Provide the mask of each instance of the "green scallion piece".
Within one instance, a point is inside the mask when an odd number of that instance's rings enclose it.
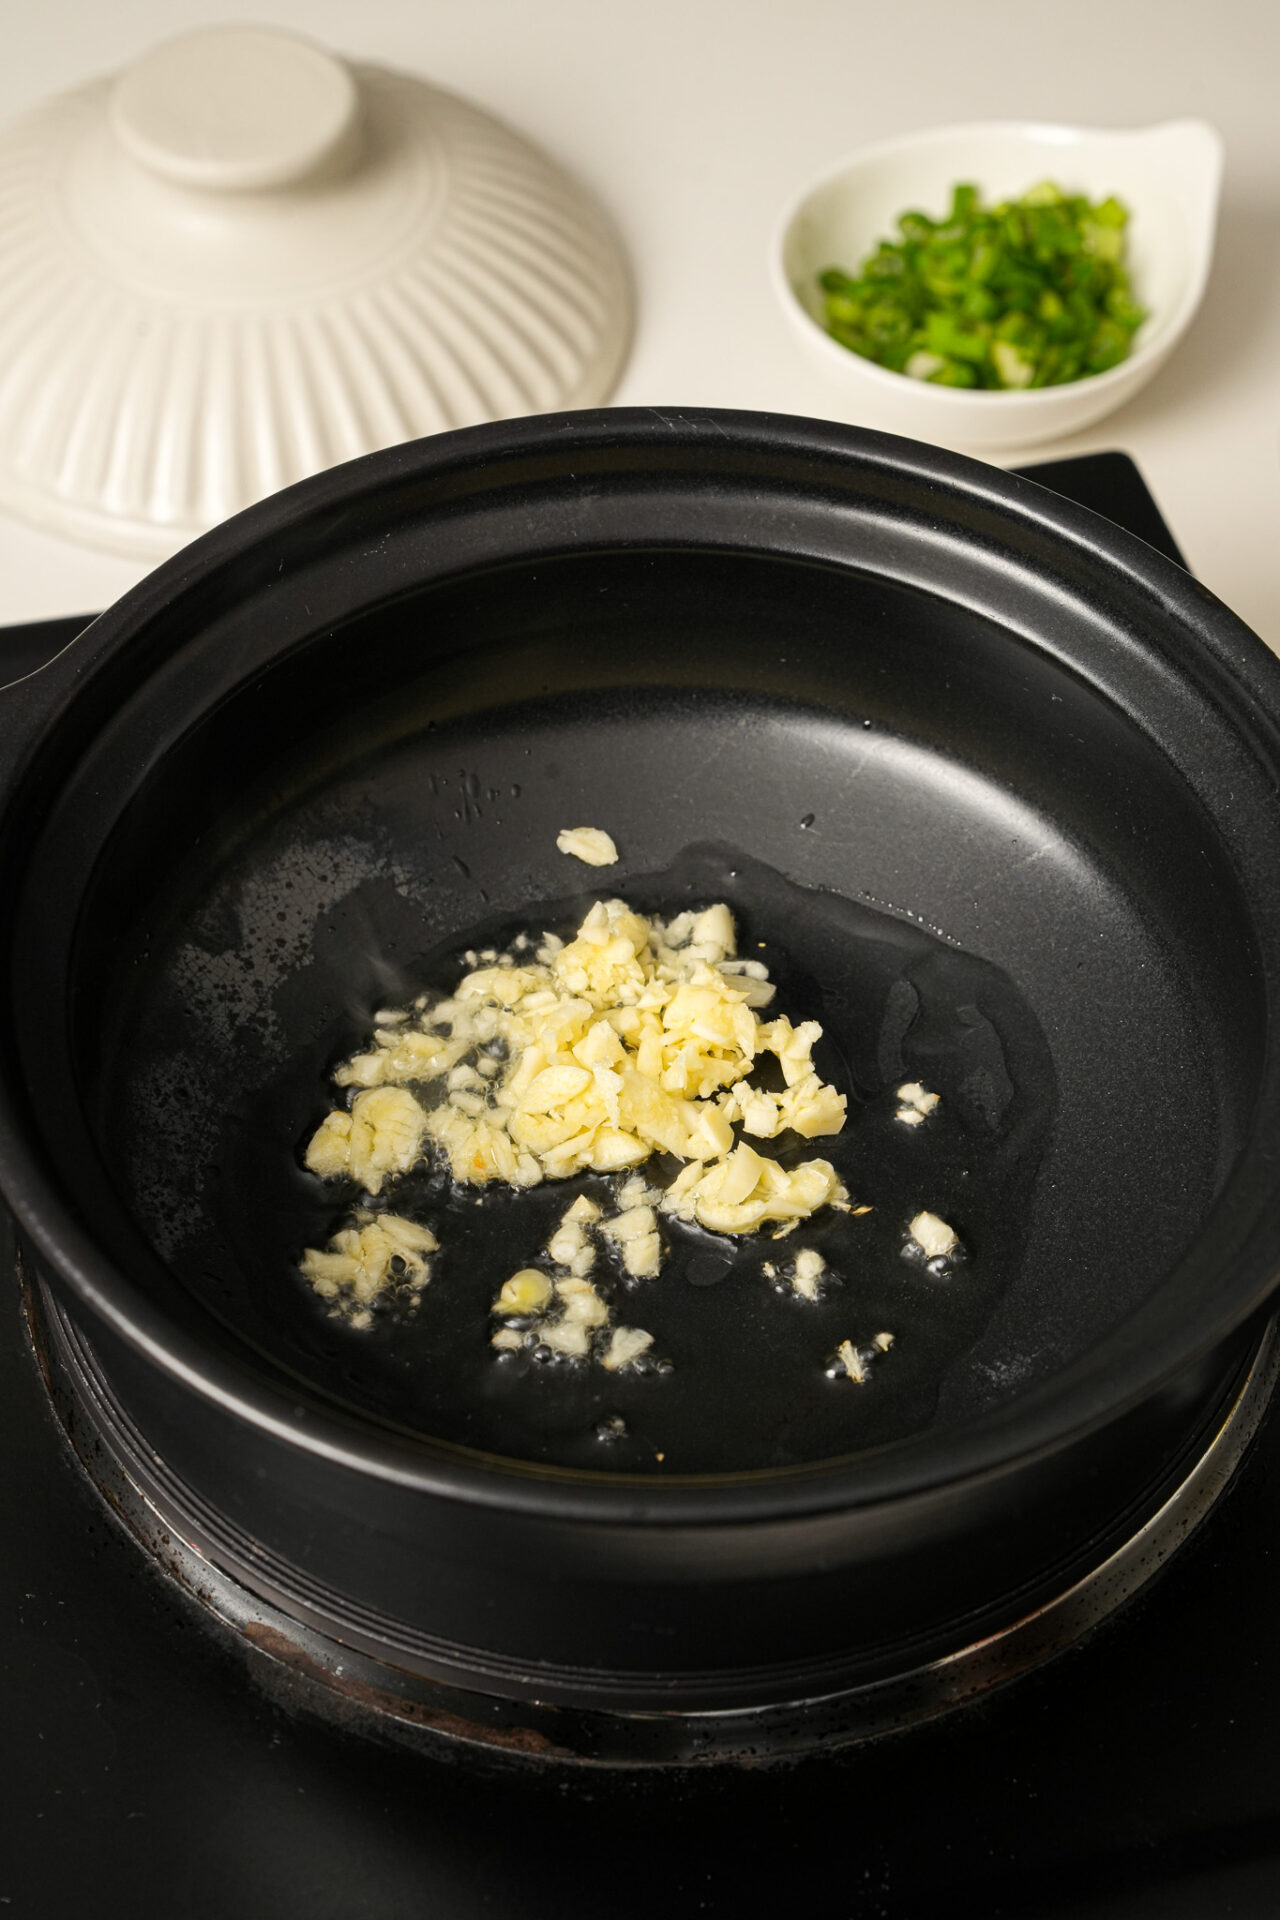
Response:
[[[948,211],[938,220],[915,208],[899,216],[897,239],[883,239],[854,274],[834,265],[819,275],[827,330],[848,349],[909,377],[958,388],[1017,390],[1061,384],[1105,371],[1127,358],[1146,313],[1133,297],[1124,258],[1128,211],[1113,195],[1095,204],[1046,180],[1017,198],[986,207],[975,184],[954,186]]]

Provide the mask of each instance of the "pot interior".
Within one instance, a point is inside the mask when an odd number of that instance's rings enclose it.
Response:
[[[1147,1299],[1198,1235],[1248,1132],[1264,1022],[1249,916],[1204,810],[1164,754],[1098,687],[994,616],[860,567],[672,545],[547,555],[421,585],[235,671],[211,709],[183,712],[183,652],[122,706],[80,768],[80,793],[102,791],[138,739],[163,742],[107,835],[80,906],[71,969],[70,1067],[89,1136],[78,1174],[100,1231],[144,1291],[294,1390],[431,1440],[570,1469],[716,1473],[785,1468],[957,1429],[1079,1359]],[[743,952],[768,959],[784,1011],[824,1023],[816,1064],[851,1097],[842,1136],[791,1145],[791,1158],[828,1154],[867,1215],[825,1215],[777,1245],[672,1228],[662,1275],[618,1292],[619,1318],[649,1328],[671,1371],[640,1376],[493,1355],[491,1301],[508,1273],[529,1263],[584,1180],[477,1197],[412,1175],[391,1203],[432,1223],[442,1248],[417,1311],[358,1332],[329,1318],[295,1266],[349,1212],[354,1196],[300,1171],[300,1150],[331,1102],[327,1074],[369,1036],[373,1010],[457,980],[462,951],[527,930],[568,930],[593,899],[615,895],[663,914],[723,897],[735,911]],[[949,1281],[902,1257],[906,1220],[923,1207],[956,1225],[970,1257]],[[817,1304],[771,1286],[762,1269],[803,1245],[820,1249],[838,1282]],[[622,858],[597,874],[557,853],[556,832],[583,823],[607,828]],[[826,1373],[834,1348],[885,1330],[895,1343],[864,1386]],[[893,1088],[917,1077],[943,1096],[936,1120],[913,1132],[894,1121]]]

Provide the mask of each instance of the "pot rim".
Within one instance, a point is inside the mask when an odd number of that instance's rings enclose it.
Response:
[[[56,1170],[25,1135],[20,1092],[0,1078],[0,1190],[64,1292],[160,1369],[244,1422],[354,1472],[461,1502],[595,1523],[679,1526],[772,1520],[934,1498],[952,1486],[998,1480],[1035,1459],[1067,1449],[1205,1362],[1264,1305],[1280,1277],[1280,1205],[1270,1173],[1280,1153],[1280,1056],[1267,1046],[1249,1140],[1226,1178],[1197,1239],[1148,1297],[1089,1351],[1032,1389],[945,1436],[917,1435],[866,1452],[798,1466],[718,1475],[631,1476],[518,1462],[380,1426],[246,1362],[211,1353],[145,1298],[69,1210]],[[666,450],[782,454],[933,489],[984,513],[1031,528],[1097,576],[1099,567],[1141,594],[1164,618],[1158,663],[1215,708],[1266,774],[1273,808],[1265,822],[1214,819],[1232,855],[1262,832],[1280,856],[1280,662],[1242,622],[1187,574],[1134,536],[1034,483],[948,451],[878,432],[788,416],[738,410],[594,409],[464,429],[362,457],[274,495],[193,542],[117,602],[67,652],[55,684],[37,687],[39,733],[0,774],[0,818],[12,808],[40,741],[56,728],[80,691],[174,600],[299,522],[411,480],[491,473],[534,456],[562,455],[565,475],[587,450],[624,448],[659,461]],[[1255,928],[1264,953],[1268,1009],[1280,984],[1280,857],[1268,865],[1255,854]],[[1168,1311],[1170,1297],[1194,1304],[1180,1316]],[[1224,1293],[1223,1273],[1249,1276]]]

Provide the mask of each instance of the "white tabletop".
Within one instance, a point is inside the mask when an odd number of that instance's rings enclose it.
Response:
[[[1017,456],[1020,461],[1119,447],[1137,459],[1192,567],[1211,588],[1280,651],[1280,34],[1280,9],[1261,0],[1075,0],[1067,9],[1038,0],[919,0],[909,9],[862,0],[400,0],[277,0],[231,9],[196,0],[9,0],[0,71],[0,122],[87,78],[118,69],[158,39],[192,27],[250,18],[296,30],[357,57],[418,72],[505,117],[588,182],[611,211],[630,254],[640,297],[634,351],[613,398],[620,404],[708,404],[844,418],[838,397],[806,363],[775,305],[767,274],[768,243],[783,204],[816,172],[866,141],[954,120],[1013,118],[1137,127],[1188,114],[1211,120],[1226,138],[1227,165],[1216,261],[1201,315],[1168,365],[1135,400],[1088,432]],[[0,515],[0,623],[90,611],[109,603],[143,574],[143,566],[55,539]]]

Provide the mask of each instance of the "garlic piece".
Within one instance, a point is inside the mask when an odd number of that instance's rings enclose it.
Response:
[[[605,1223],[602,1230],[611,1238],[621,1243],[652,1233],[657,1227],[656,1215],[649,1205],[638,1205],[624,1211]]]
[[[807,1300],[816,1300],[819,1296],[819,1279],[827,1269],[827,1264],[823,1256],[813,1248],[801,1248],[795,1258],[792,1282],[793,1289]]]
[[[560,831],[556,841],[557,849],[592,866],[602,866],[616,863],[618,856],[616,845],[608,833],[598,828],[581,827]]]
[[[556,1282],[556,1293],[563,1305],[563,1318],[561,1324],[568,1323],[590,1328],[602,1326],[609,1320],[609,1308],[591,1282],[583,1278],[572,1278]]]
[[[400,1284],[416,1294],[430,1281],[430,1265],[426,1256],[438,1249],[438,1240],[430,1229],[400,1216],[357,1214],[357,1225],[334,1233],[327,1249],[304,1249],[298,1267],[316,1293],[350,1315],[351,1307],[366,1308],[386,1291]]]
[[[587,1326],[581,1322],[564,1319],[548,1326],[544,1325],[540,1330],[539,1337],[543,1345],[556,1352],[569,1357],[579,1358],[587,1356],[590,1346],[590,1332]]]
[[[425,996],[398,1019],[387,1012],[370,1048],[338,1068],[337,1083],[359,1088],[350,1110],[329,1114],[307,1147],[307,1166],[327,1178],[349,1173],[377,1193],[383,1180],[409,1169],[426,1144],[445,1158],[455,1181],[476,1187],[495,1181],[518,1188],[585,1172],[628,1173],[660,1150],[686,1165],[660,1205],[715,1232],[737,1233],[804,1218],[843,1193],[827,1161],[808,1162],[787,1172],[736,1136],[735,1123],[754,1138],[768,1139],[790,1128],[807,1138],[843,1129],[846,1098],[822,1082],[811,1062],[818,1022],[761,1021],[756,1010],[772,994],[762,962],[737,959],[733,915],[723,902],[681,914],[668,924],[642,917],[619,898],[594,901],[571,941],[521,936],[506,953],[472,951],[453,995],[432,1005]],[[584,1213],[552,1256],[582,1278],[594,1257],[579,1230],[593,1222]],[[656,1271],[662,1251],[650,1225],[623,1258],[633,1278]],[[780,1061],[785,1089],[776,1095],[751,1086],[748,1078],[769,1051]],[[443,1082],[444,1101],[420,1106],[405,1083]],[[642,1184],[636,1199],[620,1196],[622,1214],[658,1198]]]
[[[601,1363],[607,1371],[616,1371],[632,1363],[648,1350],[653,1342],[653,1335],[640,1329],[624,1326],[616,1326],[613,1331],[609,1347],[603,1357]]]
[[[911,1237],[927,1258],[945,1258],[953,1253],[959,1245],[958,1237],[953,1228],[938,1216],[928,1211],[921,1211],[909,1223],[908,1230]]]
[[[592,1253],[592,1261],[588,1261],[588,1268],[594,1258],[594,1251],[590,1248],[581,1222],[572,1218],[567,1213],[547,1243],[547,1253],[556,1264],[571,1268],[584,1253]]]
[[[920,1082],[910,1082],[897,1087],[896,1097],[900,1103],[895,1116],[899,1122],[912,1126],[919,1126],[941,1103],[938,1093],[927,1091]]]
[[[523,1316],[541,1311],[551,1300],[553,1291],[552,1283],[546,1275],[537,1269],[523,1268],[505,1280],[491,1311],[506,1316]]]
[[[831,1164],[824,1160],[806,1161],[789,1171],[740,1142],[732,1154],[705,1171],[695,1163],[685,1168],[668,1189],[660,1208],[690,1222],[694,1220],[710,1230],[728,1233],[749,1232],[767,1220],[805,1219],[824,1205],[843,1199],[845,1193]]]
[[[867,1377],[867,1370],[856,1347],[851,1340],[847,1339],[840,1344],[837,1351],[839,1360],[843,1365],[846,1375],[857,1384],[863,1384]]]
[[[622,1248],[623,1265],[627,1273],[634,1278],[654,1278],[661,1269],[662,1247],[659,1233],[655,1230],[648,1234],[625,1242]]]
[[[357,1095],[348,1114],[338,1111],[329,1114],[311,1140],[304,1160],[309,1169],[327,1178],[348,1174],[373,1196],[379,1193],[386,1176],[407,1172],[419,1156],[428,1116],[411,1093],[398,1087],[375,1087]]]

